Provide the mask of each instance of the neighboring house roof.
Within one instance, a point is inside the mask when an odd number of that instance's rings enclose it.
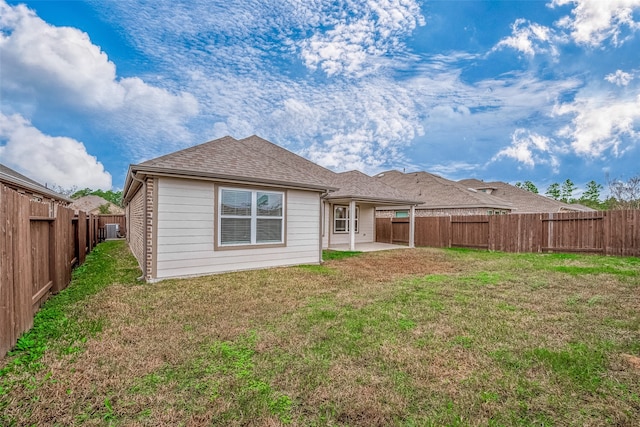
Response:
[[[72,203],[72,200],[63,195],[51,190],[32,179],[27,177],[4,165],[0,164],[0,181],[12,188],[29,192],[35,195],[45,196],[52,199],[68,203]]]
[[[111,214],[123,214],[124,212],[123,208],[114,204],[99,196],[95,195],[87,195],[74,200],[72,204],[68,206],[76,211],[82,211],[90,213],[98,213],[101,206],[109,203],[109,210]]]
[[[387,204],[418,204],[419,200],[412,198],[405,192],[390,186],[375,178],[358,171],[348,171],[350,172],[337,173],[333,184],[340,189],[330,194],[325,198],[329,200],[346,199],[354,199],[360,201],[374,201],[378,203],[383,202]]]
[[[467,208],[512,209],[511,204],[499,198],[475,191],[457,183],[426,172],[418,172],[404,173],[394,170],[378,173],[375,178],[408,194],[412,197],[422,202],[417,208],[428,209],[452,209]]]
[[[542,195],[531,192],[500,181],[490,182],[486,182],[476,179],[467,179],[458,181],[462,185],[479,190],[492,189],[491,195],[508,201],[513,204],[514,213],[552,213],[566,211],[593,211],[593,209],[581,205],[567,204]]]
[[[572,203],[568,205],[576,211],[585,212],[591,212],[596,211],[596,210],[587,206],[577,203]]]

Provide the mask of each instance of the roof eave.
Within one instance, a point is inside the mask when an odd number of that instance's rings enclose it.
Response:
[[[409,200],[386,198],[381,198],[364,196],[354,195],[331,195],[325,199],[333,201],[344,200],[353,200],[359,202],[363,202],[375,204],[394,205],[418,205],[423,202],[413,200]]]

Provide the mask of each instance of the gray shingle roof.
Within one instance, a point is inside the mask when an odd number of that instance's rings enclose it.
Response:
[[[149,171],[161,171],[178,174],[236,180],[255,183],[265,183],[315,189],[332,189],[329,177],[333,173],[283,148],[256,136],[240,140],[227,136],[222,138],[208,142],[146,161],[138,165],[132,165],[132,170]]]
[[[503,199],[512,203],[514,209],[514,213],[554,213],[564,211],[593,211],[593,209],[580,205],[567,204],[542,195],[533,193],[528,191],[500,181],[489,182],[485,182],[475,179],[467,179],[458,181],[462,185],[477,189],[493,189],[491,195]]]
[[[0,181],[5,183],[12,187],[15,187],[58,200],[70,203],[72,200],[63,195],[56,192],[44,186],[32,179],[23,175],[12,169],[4,165],[0,164]]]
[[[228,136],[172,153],[131,166],[130,171],[148,173],[166,173],[185,176],[230,179],[250,183],[263,183],[317,189],[331,190],[329,199],[352,198],[364,201],[368,200],[377,202],[410,204],[412,198],[402,191],[391,187],[376,179],[357,171],[335,173],[256,135],[244,139],[238,140]],[[125,195],[132,183],[129,175],[125,184]]]
[[[405,204],[414,204],[419,202],[417,199],[413,198],[407,193],[396,188],[389,186],[382,181],[358,171],[351,171],[335,174],[337,178],[333,181],[335,186],[340,189],[326,197],[331,200],[338,199],[350,199],[386,201],[386,203]]]
[[[407,193],[413,198],[423,202],[418,208],[432,209],[439,208],[445,209],[468,208],[511,209],[511,204],[501,199],[479,192],[471,190],[460,184],[426,172],[418,172],[404,173],[393,170],[377,174],[376,178],[389,185],[402,190]]]

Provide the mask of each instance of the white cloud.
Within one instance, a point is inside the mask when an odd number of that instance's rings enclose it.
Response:
[[[634,75],[630,73],[625,72],[617,69],[615,73],[608,74],[605,78],[607,81],[618,86],[626,86],[634,79]]]
[[[511,48],[521,52],[526,55],[532,57],[538,54],[547,53],[557,58],[558,54],[557,44],[566,42],[565,38],[558,34],[552,29],[536,23],[532,23],[524,19],[517,19],[512,25],[512,35],[501,40],[492,50],[495,51],[505,47]]]
[[[606,151],[611,150],[614,155],[622,155],[626,149],[621,148],[623,139],[628,138],[632,140],[640,138],[640,94],[634,99],[622,99],[612,96],[597,95],[578,97],[573,102],[558,105],[554,110],[554,115],[573,115],[571,123],[560,130],[557,135],[570,141],[571,147],[577,154],[592,157],[602,156]]]
[[[523,128],[520,128],[515,130],[511,136],[511,145],[502,149],[493,157],[492,161],[496,161],[504,157],[510,158],[531,168],[539,164],[548,164],[556,171],[560,163],[554,152],[563,150],[559,146],[554,146],[552,141],[547,137]]]
[[[20,109],[20,113],[28,115],[39,108],[70,111],[95,118],[95,126],[127,136],[128,143],[136,139],[152,146],[159,140],[188,138],[185,122],[198,113],[197,99],[188,93],[174,94],[165,89],[152,86],[137,77],[118,78],[115,65],[100,48],[92,43],[87,34],[75,28],[53,26],[44,21],[24,5],[10,6],[0,0],[0,56],[2,60],[2,71],[1,88],[5,102],[11,99],[13,107],[29,105]]]
[[[300,50],[300,54],[306,66],[313,70],[320,68],[328,75],[342,74],[350,76],[360,76],[376,70],[380,65],[379,59],[388,53],[402,48],[401,37],[411,33],[417,26],[425,24],[418,4],[412,0],[382,0],[364,2],[348,1],[343,8],[324,14],[319,19],[327,30],[315,29],[312,36],[295,43]]]
[[[82,143],[71,138],[63,137],[55,137],[44,134],[19,114],[8,116],[0,113],[0,157],[3,163],[22,172],[31,178],[42,183],[55,184],[65,188],[76,186],[80,188],[110,189],[112,185],[112,177],[95,157],[88,154],[85,147]]]
[[[640,0],[554,0],[550,3],[551,7],[569,5],[574,6],[570,16],[565,16],[556,23],[559,27],[569,30],[572,38],[576,43],[597,47],[608,39],[616,46],[622,44],[626,38],[624,34],[625,30],[632,33],[640,29],[640,23],[634,20],[634,11],[640,10]]]

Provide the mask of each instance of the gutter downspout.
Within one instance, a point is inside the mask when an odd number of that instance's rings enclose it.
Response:
[[[323,232],[325,220],[324,216],[325,208],[325,199],[329,194],[328,190],[327,192],[321,193],[320,198],[320,212],[319,219],[320,223],[319,232],[319,257],[321,264],[323,261]]]
[[[131,176],[133,180],[138,182],[142,184],[143,198],[144,202],[143,207],[143,261],[141,267],[143,275],[137,279],[139,280],[146,280],[146,259],[148,246],[147,243],[147,228],[146,224],[147,220],[147,209],[146,180],[142,180],[136,177],[135,172],[132,172]],[[130,229],[129,224],[128,225],[128,229]]]

